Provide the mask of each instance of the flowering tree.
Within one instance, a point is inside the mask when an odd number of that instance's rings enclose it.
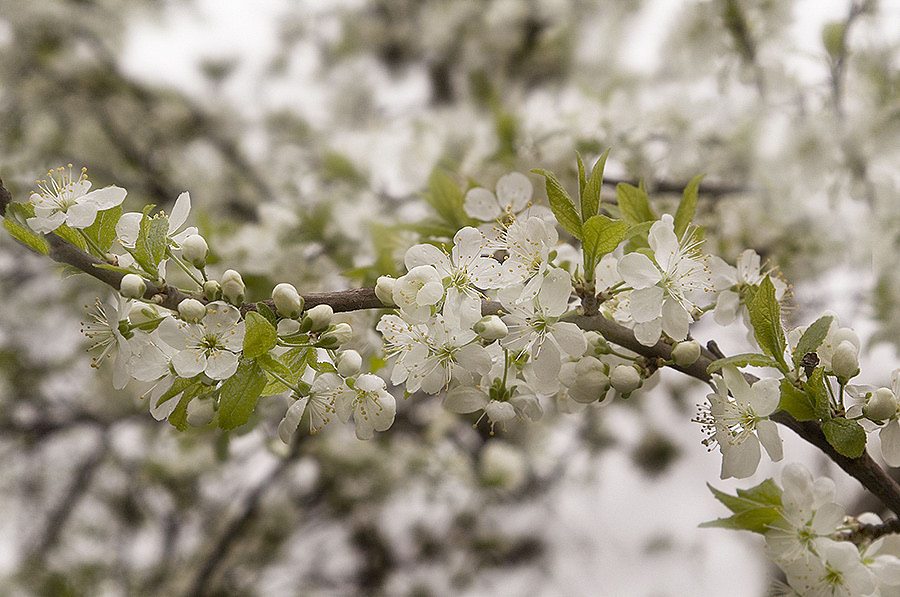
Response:
[[[704,381],[712,389],[696,420],[705,428],[708,447],[721,451],[721,478],[753,476],[764,450],[773,461],[784,457],[778,425],[786,426],[820,449],[893,512],[900,513],[900,486],[865,452],[868,434],[878,431],[886,462],[900,462],[900,371],[891,389],[851,385],[859,371],[859,337],[827,313],[806,327],[784,330],[780,311],[787,287],[774,271],[763,271],[754,251],[742,252],[736,267],[704,251],[704,231],[693,224],[701,176],[689,183],[674,214],[657,215],[643,186],[617,185],[615,204],[600,201],[607,151],[588,170],[578,155],[578,189],[573,199],[553,172],[534,170],[545,179],[549,210],[533,207],[531,180],[515,172],[500,179],[494,192],[475,185],[462,188],[439,170],[432,176],[428,198],[441,220],[441,229],[420,233],[422,242],[406,250],[404,275],[379,277],[375,286],[329,293],[301,293],[289,283],[277,284],[268,300],[247,304],[242,274],[229,268],[216,280],[207,273],[208,242],[187,224],[191,197],[183,193],[170,213],[121,213],[125,190],[115,186],[92,190],[86,173],[63,168],[50,172],[26,202],[13,202],[9,192],[0,186],[5,228],[15,239],[35,251],[105,282],[117,292],[109,305],[98,301],[84,330],[98,351],[95,366],[112,365],[114,386],[122,389],[130,382],[147,397],[152,415],[182,430],[213,425],[228,431],[251,424],[260,397],[288,393],[292,400],[277,430],[282,442],[294,443],[304,419],[311,433],[352,418],[359,440],[389,431],[395,419],[397,391],[411,401],[432,393],[453,413],[474,414],[492,433],[515,421],[538,422],[549,399],[563,412],[576,413],[591,404],[628,399],[665,367]],[[897,525],[870,514],[846,518],[829,479],[814,480],[802,466],[788,466],[779,484],[771,479],[733,495],[712,491],[733,514],[707,525],[763,533],[770,559],[784,570],[790,590],[800,594],[884,595],[900,584],[900,558],[891,541]],[[691,325],[712,310],[715,321],[727,323],[740,313],[757,351],[725,357],[711,341],[706,348],[690,337]],[[335,315],[369,308],[382,311],[375,326],[386,347],[366,355],[344,347],[358,330]],[[746,371],[748,367],[762,368],[762,379]]]

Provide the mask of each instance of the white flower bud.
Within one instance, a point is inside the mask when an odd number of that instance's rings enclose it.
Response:
[[[208,280],[203,285],[203,290],[204,296],[208,301],[213,302],[221,300],[223,295],[221,286],[219,282],[215,280]]]
[[[615,390],[624,395],[629,394],[638,388],[642,384],[641,374],[634,366],[622,364],[615,367],[610,376],[610,383]]]
[[[351,377],[360,371],[362,364],[362,357],[356,350],[347,350],[342,352],[341,352],[337,359],[336,366],[337,371],[344,377]]]
[[[848,341],[854,345],[858,350],[861,345],[859,337],[853,329],[848,327],[843,327],[836,331],[832,340],[834,346],[839,346],[843,341]]]
[[[889,419],[896,414],[898,406],[898,402],[892,391],[888,388],[880,388],[873,393],[864,409],[864,413],[866,417],[874,421],[881,421]]]
[[[574,382],[569,388],[569,396],[577,402],[585,404],[595,402],[604,398],[609,388],[609,378],[606,374],[606,368],[602,362],[593,357],[585,357],[576,364],[574,370]]]
[[[243,303],[245,289],[245,285],[240,274],[236,271],[230,269],[225,271],[222,278],[221,286],[224,297],[227,301],[234,305],[239,305]]]
[[[675,345],[671,354],[673,360],[679,367],[688,367],[694,364],[699,358],[701,351],[701,347],[697,341],[691,340],[690,341],[680,342]]]
[[[160,316],[159,312],[155,306],[142,303],[135,303],[131,310],[128,312],[128,317],[132,324],[139,325],[159,318]]]
[[[326,304],[320,304],[308,310],[305,317],[309,322],[309,330],[314,331],[321,331],[328,327],[331,323],[334,313],[332,307]]]
[[[304,301],[293,285],[286,283],[279,283],[273,290],[272,297],[279,315],[286,318],[295,319],[299,317],[303,309]]]
[[[124,297],[133,299],[142,298],[146,291],[146,284],[143,278],[136,274],[126,274],[122,279],[120,283],[120,292]]]
[[[193,322],[198,322],[207,314],[207,306],[195,299],[189,298],[181,301],[178,306],[179,315],[186,321]]]
[[[505,323],[497,315],[491,315],[483,318],[474,324],[472,329],[482,338],[490,341],[505,338],[508,334],[508,329]]]
[[[858,348],[849,340],[844,340],[836,348],[832,357],[832,372],[841,379],[846,381],[859,373]]]
[[[187,406],[187,413],[186,417],[188,424],[194,427],[202,427],[212,422],[215,412],[213,399],[196,399],[189,402]]]
[[[394,304],[393,297],[393,292],[397,280],[389,276],[380,276],[377,280],[375,288],[376,297],[385,305],[390,306]]]
[[[199,269],[205,267],[209,249],[206,241],[200,234],[195,234],[187,237],[182,244],[182,257]]]
[[[326,344],[332,342],[337,345],[342,345],[350,341],[353,336],[353,331],[350,325],[342,322],[333,327],[321,336],[321,340]]]

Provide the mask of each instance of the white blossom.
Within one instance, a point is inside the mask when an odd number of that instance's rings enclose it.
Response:
[[[103,361],[108,358],[113,359],[113,384],[116,389],[121,389],[126,386],[131,376],[130,361],[131,353],[131,344],[120,331],[120,320],[127,323],[126,314],[129,308],[123,298],[117,296],[115,304],[103,304],[98,298],[89,313],[92,320],[83,324],[82,332],[92,341],[91,349],[101,349],[100,354],[93,359],[92,366],[98,368]]]
[[[394,420],[396,412],[396,403],[394,397],[387,391],[384,380],[374,374],[363,374],[358,377],[352,389],[348,387],[343,388],[336,394],[335,403],[336,414],[342,422],[346,422],[352,414],[355,423],[357,438],[361,440],[371,439],[374,435],[374,431],[385,431],[390,428]]]
[[[686,338],[697,302],[704,292],[711,292],[714,287],[712,275],[700,250],[700,243],[688,232],[678,241],[674,231],[674,221],[671,215],[666,214],[650,228],[649,243],[654,256],[653,260],[643,253],[629,253],[619,261],[618,270],[626,283],[633,289],[630,295],[630,313],[635,323],[634,330],[636,338],[644,345],[651,346],[658,341],[662,331],[677,342]]]
[[[420,265],[410,269],[408,273],[396,280],[393,291],[393,301],[400,310],[403,317],[411,323],[420,324],[425,323],[432,317],[432,307],[438,303],[445,296],[441,276],[433,265]]]
[[[460,329],[452,325],[441,316],[436,316],[426,324],[426,335],[421,338],[427,351],[419,350],[417,357],[409,366],[409,375],[407,379],[407,391],[413,392],[419,389],[427,393],[436,394],[450,383],[451,379],[455,379],[464,384],[470,385],[490,370],[492,362],[490,355],[481,344],[477,342],[477,335],[470,329]]]
[[[239,311],[234,307],[221,302],[216,302],[208,304],[208,314],[198,323],[185,322],[170,317],[163,320],[158,329],[159,336],[165,342],[178,351],[171,363],[180,377],[189,378],[204,372],[211,379],[226,379],[234,374],[238,365],[238,354],[241,349],[244,336],[244,322],[240,320]]]
[[[170,214],[162,214],[162,217],[168,217],[168,230],[167,237],[176,247],[180,247],[182,242],[190,236],[197,234],[197,228],[192,226],[183,228],[191,208],[191,203],[189,193],[183,192],[178,197]],[[116,226],[117,236],[122,245],[129,248],[133,248],[139,235],[140,223],[144,216],[142,213],[133,212],[122,214]]]
[[[741,291],[743,286],[758,286],[768,274],[775,289],[775,298],[780,301],[783,297],[787,287],[784,281],[773,275],[771,271],[762,271],[760,257],[753,249],[747,249],[739,255],[735,268],[729,265],[721,259],[715,256],[709,258],[711,268],[715,278],[716,286],[724,289],[718,295],[714,312],[714,320],[721,325],[727,325],[733,322],[741,309]],[[743,311],[746,320],[746,307]]]
[[[497,247],[508,252],[508,258],[501,264],[498,287],[508,287],[518,284],[523,284],[518,295],[512,298],[512,302],[519,303],[531,300],[537,296],[549,267],[549,253],[558,241],[558,234],[555,227],[536,217],[531,217],[524,221],[518,220],[512,223],[505,231]]]
[[[84,229],[94,223],[97,213],[120,205],[124,200],[127,193],[125,189],[115,186],[110,186],[90,192],[91,184],[83,170],[79,178],[75,178],[70,165],[66,168],[59,168],[55,171],[49,171],[47,180],[38,181],[39,191],[31,194],[30,201],[34,208],[35,216],[27,219],[28,226],[39,233],[48,233],[65,224],[72,228]]]
[[[279,437],[287,444],[298,426],[304,413],[308,411],[310,433],[315,434],[330,422],[331,415],[335,413],[335,398],[337,393],[346,387],[343,379],[335,373],[326,372],[315,378],[310,387],[309,394],[298,398],[288,409],[278,428]]]

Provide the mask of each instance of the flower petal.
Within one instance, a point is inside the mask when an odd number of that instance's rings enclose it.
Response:
[[[660,281],[662,276],[658,267],[653,263],[649,257],[641,253],[629,253],[619,260],[618,267],[618,271],[627,284],[636,289],[641,289],[654,286]]]
[[[778,431],[777,426],[773,421],[766,419],[757,422],[757,432],[759,439],[772,461],[780,461],[783,457],[783,444]]]
[[[663,289],[656,286],[648,287],[632,291],[630,295],[630,304],[632,317],[636,323],[647,323],[651,321],[659,319],[662,313],[664,292]]]
[[[466,194],[463,208],[467,215],[473,218],[483,221],[490,221],[498,219],[502,213],[501,207],[493,193],[482,187],[477,187],[468,191]]]

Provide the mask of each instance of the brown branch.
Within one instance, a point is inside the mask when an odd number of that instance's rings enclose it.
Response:
[[[873,541],[883,536],[890,534],[900,534],[900,518],[894,518],[879,524],[860,524],[858,528],[852,531],[846,535],[846,539],[858,544],[863,541]]]
[[[858,458],[849,458],[838,454],[825,438],[817,422],[798,422],[786,412],[778,412],[770,418],[791,429],[808,442],[819,448],[895,513],[900,515],[900,486],[866,453]],[[575,315],[568,319],[583,329],[596,331],[609,341],[650,359],[657,365],[670,360],[672,345],[661,341],[650,347],[639,344],[631,330],[599,315]],[[118,290],[123,274],[96,267],[102,261],[53,234],[47,234],[46,238],[50,244],[50,258],[79,269]],[[376,296],[373,287],[341,291],[303,294],[307,306],[311,307],[320,304],[330,304],[336,312],[386,308]],[[149,283],[145,297],[171,309],[176,309],[179,302],[189,295],[171,286],[160,289]],[[698,361],[689,367],[669,366],[697,379],[708,383],[712,380],[706,368],[718,356],[704,347]],[[483,314],[495,314],[501,311],[499,303],[487,301],[482,308]],[[0,207],[4,208],[9,201],[7,192],[0,180]],[[242,312],[256,309],[255,304],[242,305]],[[272,307],[272,300],[262,301]],[[756,379],[748,375],[752,382]]]

